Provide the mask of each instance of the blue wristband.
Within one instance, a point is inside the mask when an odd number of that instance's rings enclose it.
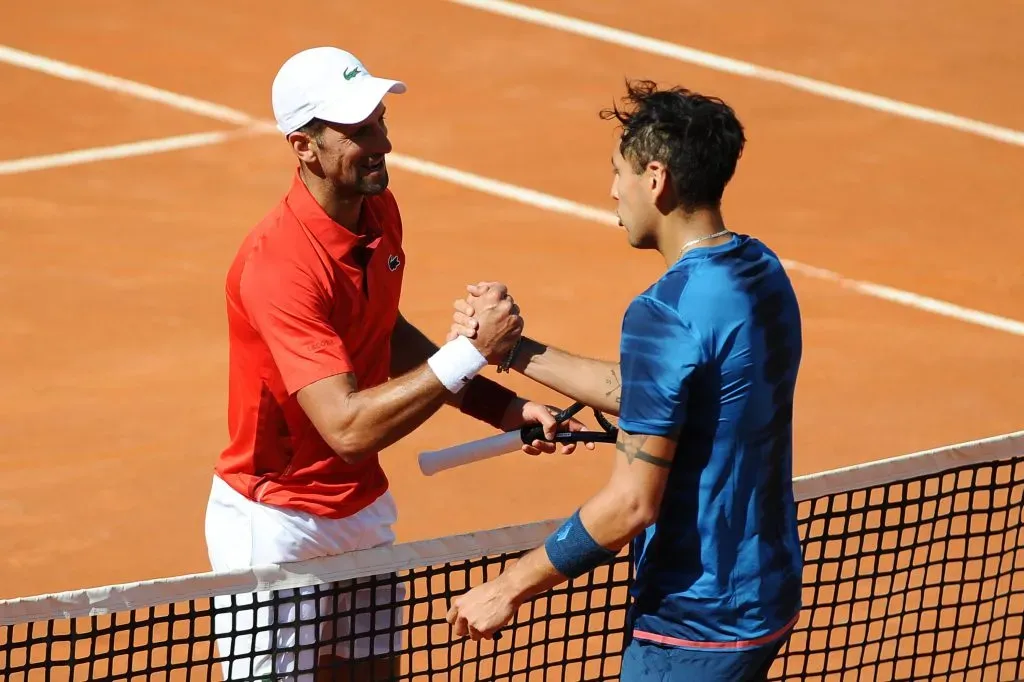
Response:
[[[556,531],[546,540],[545,547],[549,560],[560,573],[571,580],[618,556],[616,552],[609,550],[597,543],[583,525],[578,510]]]

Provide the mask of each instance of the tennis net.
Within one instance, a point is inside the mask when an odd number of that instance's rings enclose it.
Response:
[[[625,630],[633,559],[627,549],[613,562],[525,603],[500,640],[480,643],[452,638],[445,617],[453,597],[499,573],[523,551],[539,545],[561,522],[556,520],[355,552],[341,556],[232,572],[204,574],[0,601],[0,681],[222,680],[230,662],[233,679],[313,681],[311,652],[319,646],[343,657],[372,643],[399,644],[394,680],[617,680]],[[791,637],[772,668],[771,680],[1016,679],[1024,676],[1024,548],[1020,542],[1024,500],[1024,431],[1012,434],[795,479],[805,560],[804,608]],[[254,676],[250,663],[265,659],[274,669]],[[230,624],[236,637],[218,642],[216,629]]]

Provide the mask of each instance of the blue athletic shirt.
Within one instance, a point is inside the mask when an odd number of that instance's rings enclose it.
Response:
[[[790,629],[800,608],[802,561],[792,489],[792,421],[794,389],[803,347],[799,306],[787,274],[775,254],[753,237],[734,234],[728,243],[691,250],[630,304],[622,322],[621,355],[622,393],[619,426],[624,432],[678,438],[678,445],[657,522],[634,540],[636,567],[630,614],[634,637],[689,648],[737,650],[769,643]]]

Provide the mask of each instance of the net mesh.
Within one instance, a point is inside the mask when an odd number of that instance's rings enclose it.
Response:
[[[523,551],[538,545],[559,523],[551,521],[239,572],[191,576],[0,602],[0,680],[222,680],[230,660],[232,679],[279,680],[349,679],[353,671],[340,663],[375,646],[399,645],[391,671],[378,669],[367,679],[428,680],[616,680],[623,643],[633,559],[626,550],[613,562],[525,603],[497,642],[453,639],[445,617],[452,598],[498,574]],[[1024,677],[1024,552],[1020,537],[1024,499],[1024,436],[1023,432],[795,480],[804,557],[804,608],[789,640],[772,667],[770,680],[1014,680]],[[333,677],[312,675],[317,650],[322,664],[335,664]],[[216,639],[227,627],[234,635]]]

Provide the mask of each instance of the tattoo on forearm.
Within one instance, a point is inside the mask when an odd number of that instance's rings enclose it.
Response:
[[[605,384],[608,389],[605,395],[607,396],[614,397],[616,404],[621,404],[621,380],[618,369],[612,368],[609,375],[605,380]]]
[[[626,457],[628,463],[632,464],[634,460],[639,460],[663,468],[670,468],[672,464],[671,460],[655,456],[643,450],[643,447],[646,442],[648,437],[643,435],[633,436],[622,434],[616,444],[616,449]]]

